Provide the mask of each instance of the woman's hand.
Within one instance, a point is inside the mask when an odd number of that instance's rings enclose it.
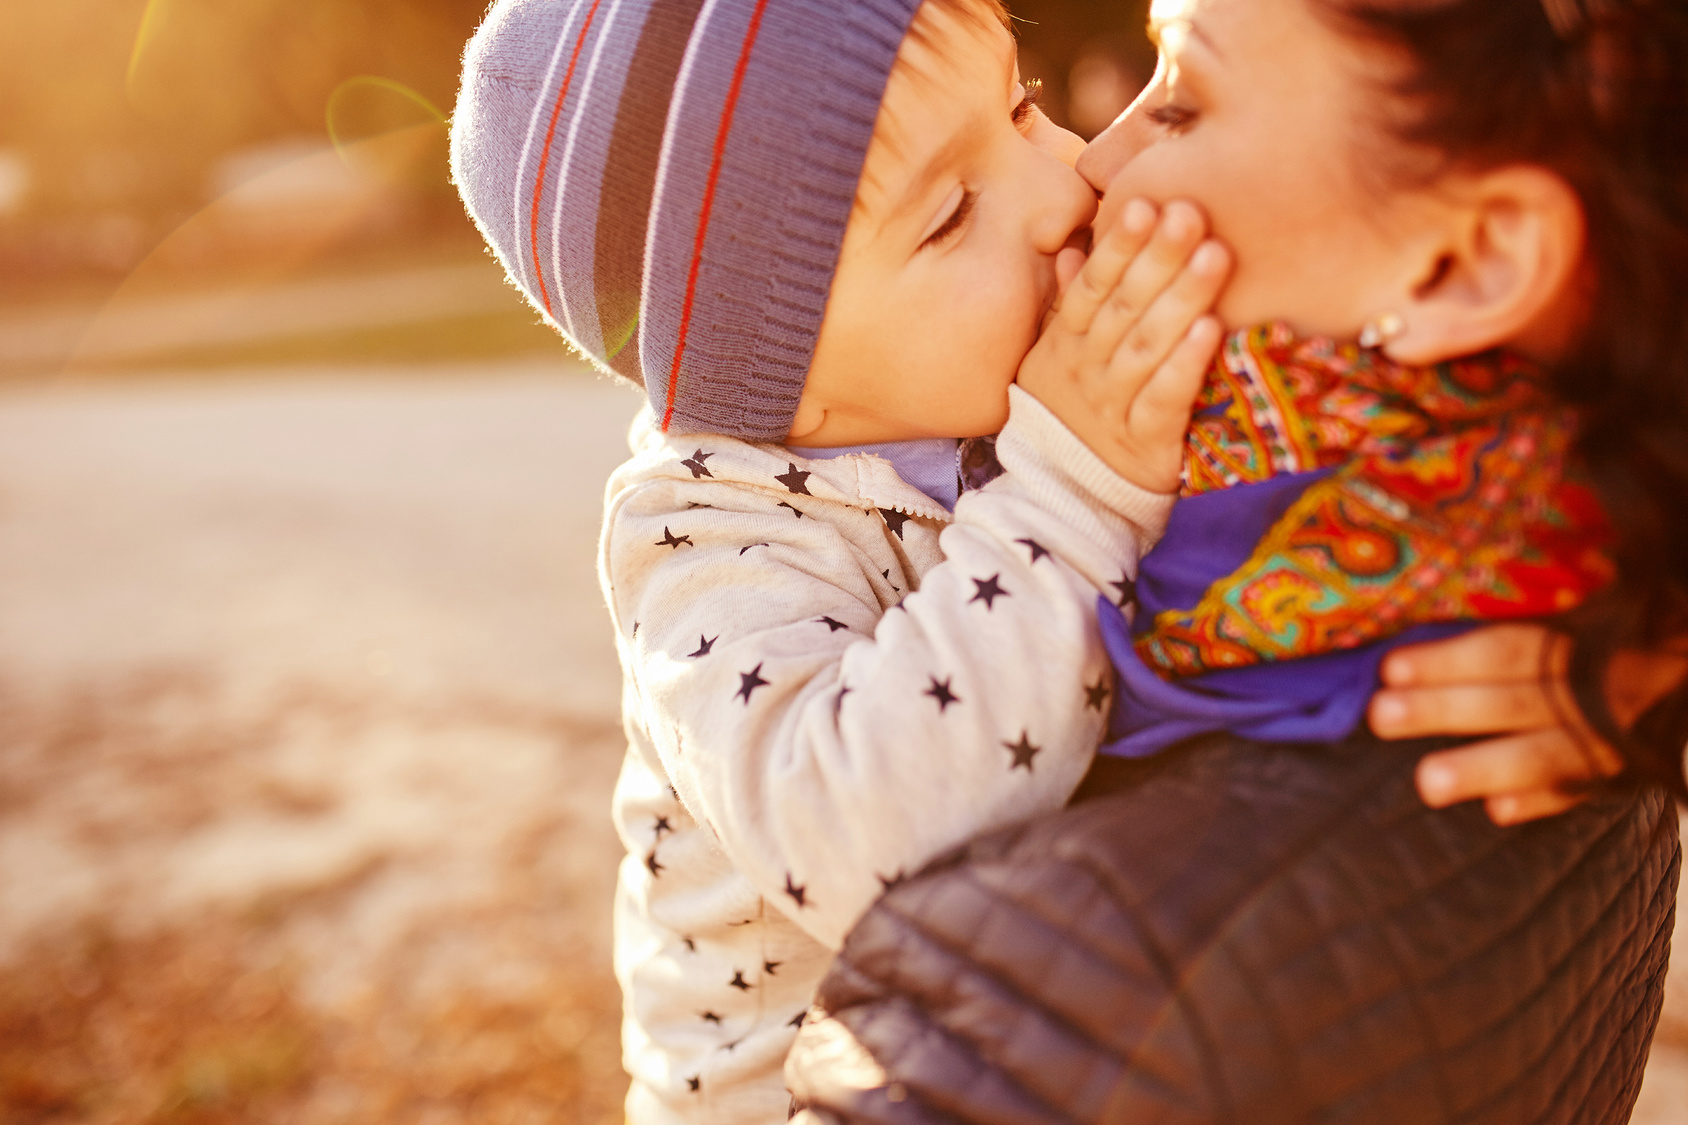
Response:
[[[1046,406],[1118,474],[1136,485],[1159,493],[1177,489],[1190,410],[1221,338],[1220,324],[1209,313],[1231,270],[1230,251],[1208,237],[1205,217],[1193,204],[1173,202],[1162,210],[1143,200],[1131,201],[1114,227],[1097,233],[1094,250],[1071,277],[1075,254],[1061,265],[1062,294],[1041,336],[1019,369],[1018,384]]]
[[[1436,808],[1480,798],[1495,824],[1515,824],[1565,811],[1584,800],[1589,788],[1622,772],[1625,762],[1584,720],[1566,681],[1571,643],[1562,636],[1537,625],[1506,624],[1475,631],[1450,640],[1399,649],[1386,658],[1382,672],[1385,687],[1372,698],[1369,717],[1373,732],[1384,738],[1511,733],[1472,745],[1429,754],[1418,764],[1417,783],[1422,800]],[[1608,667],[1606,689],[1613,717],[1626,727],[1680,682],[1688,668],[1688,658],[1666,653],[1620,653]]]

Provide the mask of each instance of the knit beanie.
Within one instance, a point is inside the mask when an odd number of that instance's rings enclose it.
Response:
[[[548,321],[597,364],[645,387],[656,418],[665,431],[701,431],[780,443],[789,431],[814,351],[858,182],[890,71],[920,0],[498,0],[469,45],[452,132],[452,173],[469,211],[511,277]]]

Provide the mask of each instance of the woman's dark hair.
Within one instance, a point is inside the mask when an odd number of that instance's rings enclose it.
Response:
[[[1598,687],[1608,656],[1620,646],[1651,646],[1688,632],[1688,0],[1315,0],[1340,28],[1403,51],[1410,62],[1385,118],[1402,140],[1440,154],[1454,166],[1481,169],[1519,162],[1544,167],[1562,176],[1581,197],[1589,227],[1588,253],[1596,287],[1590,325],[1573,354],[1552,372],[1556,391],[1584,417],[1578,456],[1614,523],[1619,581],[1604,597],[1564,623],[1577,639],[1579,694],[1592,724],[1622,746]],[[1668,763],[1679,787],[1684,731],[1664,734],[1675,746],[1630,749],[1632,757]],[[1567,22],[1566,11],[1587,17]]]

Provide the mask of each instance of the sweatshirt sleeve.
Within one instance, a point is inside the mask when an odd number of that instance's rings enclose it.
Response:
[[[940,852],[991,828],[1062,806],[1082,779],[1100,739],[1111,695],[1111,673],[1094,618],[1098,594],[1123,603],[1130,596],[1137,558],[1164,525],[1172,498],[1144,492],[1112,473],[1034,399],[1015,388],[1011,419],[997,445],[1006,475],[962,500],[940,543],[945,557],[898,606],[897,570],[879,571],[838,527],[775,508],[762,497],[715,486],[704,511],[690,482],[650,481],[613,497],[605,528],[605,577],[639,715],[680,798],[763,896],[830,949],[884,889]]]

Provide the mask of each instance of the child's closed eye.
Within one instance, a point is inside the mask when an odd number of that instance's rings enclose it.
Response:
[[[954,208],[942,222],[922,242],[920,246],[922,250],[938,247],[955,235],[966,222],[977,201],[978,193],[972,189],[960,188]]]

